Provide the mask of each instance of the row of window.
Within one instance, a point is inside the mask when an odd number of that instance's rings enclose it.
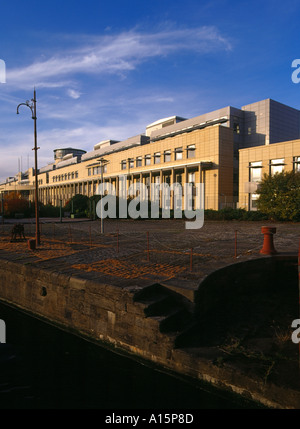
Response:
[[[252,182],[260,182],[262,179],[262,161],[258,161],[254,162],[250,162],[249,167],[249,181]],[[272,175],[283,172],[284,171],[285,161],[284,163],[284,158],[279,158],[281,159],[274,159],[270,160],[269,165],[269,174]],[[296,172],[300,172],[300,156],[296,157],[294,157],[293,162],[293,170]]]
[[[152,157],[149,153],[143,157],[141,156],[134,158],[129,158],[121,161],[121,170],[124,170],[137,167],[148,166],[152,164],[152,159],[153,157],[153,164],[159,164],[162,162],[170,162],[172,157],[172,150],[165,150],[163,153],[159,152],[154,153]],[[184,151],[182,147],[179,147],[174,149],[174,160],[179,160],[183,159],[183,153]],[[186,149],[188,159],[195,157],[195,145],[189,145]]]
[[[78,178],[78,171],[73,171],[75,172],[64,173],[66,174],[57,175],[52,177],[52,181],[55,183],[57,182],[70,180]]]
[[[88,170],[88,176],[97,175],[101,175],[101,166],[97,166],[95,167],[89,167]],[[103,173],[107,173],[107,165],[104,165],[103,168]]]

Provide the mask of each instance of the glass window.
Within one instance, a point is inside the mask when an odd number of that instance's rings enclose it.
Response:
[[[235,133],[239,134],[240,132],[240,127],[239,123],[235,122],[233,125],[233,129]]]
[[[176,174],[175,178],[175,182],[181,185],[182,183],[182,174]]]
[[[262,161],[257,161],[259,162],[250,162],[249,168],[250,167],[249,172],[250,178],[249,176],[249,181],[252,182],[260,182],[262,178]]]
[[[187,158],[194,158],[195,156],[195,145],[191,145],[187,146]]]
[[[146,167],[147,165],[151,165],[151,155],[145,155],[145,163]]]
[[[154,164],[159,164],[160,162],[161,155],[160,152],[156,152],[154,155]]]
[[[128,160],[129,166],[129,168],[134,168],[134,159],[133,158],[129,158]]]
[[[189,173],[188,174],[188,183],[193,183],[191,184],[195,185],[195,172],[191,172]]]
[[[142,157],[137,157],[136,160],[136,167],[141,167],[142,165]]]
[[[182,147],[178,147],[180,148],[176,148],[175,151],[175,160],[181,160],[183,158],[183,154]]]
[[[122,160],[121,163],[121,170],[125,170],[126,168],[126,164],[127,164],[126,160]]]
[[[88,176],[91,176],[92,172],[92,169],[90,168],[88,168]]]
[[[250,202],[251,206],[251,210],[257,210],[257,201],[259,197],[259,195],[254,193],[252,194],[251,195],[251,200]]]
[[[282,158],[280,159],[275,159],[270,161],[270,174],[273,175],[277,173],[282,173],[284,170],[284,159]]]
[[[296,157],[294,157],[294,171],[296,172],[300,172],[300,156]]]
[[[170,162],[171,160],[171,150],[165,150],[164,153],[164,162]]]

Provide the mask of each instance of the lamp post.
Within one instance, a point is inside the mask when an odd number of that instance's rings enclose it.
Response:
[[[36,91],[34,88],[34,97],[29,102],[28,100],[24,103],[20,103],[17,107],[17,114],[19,114],[19,107],[23,105],[29,107],[31,111],[32,115],[32,119],[34,120],[34,146],[33,150],[35,151],[35,206],[36,228],[36,245],[40,245],[40,239],[39,218],[38,195],[38,181],[37,158],[37,151],[40,147],[37,147],[37,127],[36,120],[37,122],[36,109]]]
[[[102,192],[103,190],[103,177],[104,167],[109,161],[103,158],[98,158],[100,159],[96,160],[100,162],[101,174],[101,178]],[[101,202],[101,234],[105,233],[104,232],[103,215],[103,206]]]

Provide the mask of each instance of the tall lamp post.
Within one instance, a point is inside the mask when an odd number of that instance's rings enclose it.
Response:
[[[37,145],[37,127],[36,120],[37,122],[36,109],[36,91],[34,88],[34,97],[29,102],[28,100],[24,103],[20,103],[17,107],[17,114],[19,114],[19,107],[23,105],[29,107],[31,111],[32,115],[32,119],[34,120],[34,146],[33,150],[35,151],[35,207],[36,229],[36,245],[40,245],[40,239],[39,218],[38,195],[38,180],[37,157],[37,150],[40,149]]]
[[[96,160],[100,162],[101,174],[101,179],[102,191],[103,189],[103,179],[104,167],[109,161],[103,158],[98,158],[100,159]],[[101,234],[105,233],[104,232],[103,214],[102,209],[103,211],[103,207],[101,203]]]

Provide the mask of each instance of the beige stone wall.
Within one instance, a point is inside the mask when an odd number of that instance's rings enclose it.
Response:
[[[104,159],[108,160],[107,171],[104,175],[104,179],[115,184],[117,176],[125,174],[135,182],[141,180],[145,183],[146,177],[151,176],[151,182],[155,182],[155,176],[160,176],[160,180],[164,181],[164,175],[169,175],[171,184],[177,180],[177,174],[182,174],[182,184],[187,183],[189,172],[195,172],[195,182],[205,182],[205,208],[219,209],[220,192],[226,195],[229,202],[232,197],[233,139],[232,129],[218,125],[168,138],[107,155]],[[98,163],[95,158],[81,163],[68,166],[49,172],[49,183],[47,183],[47,173],[39,174],[40,188],[40,200],[45,203],[50,201],[57,206],[60,198],[63,200],[63,204],[78,192],[89,196],[94,195],[96,188],[101,179],[99,174],[88,176],[88,167]],[[77,171],[78,177],[57,182],[53,182],[53,177],[73,173]],[[125,170],[121,170],[121,161],[129,159],[134,159],[134,168],[128,168],[128,162]],[[187,146],[195,144],[195,155],[192,159],[187,157]],[[212,162],[212,168],[203,170],[200,178],[200,162]],[[175,160],[175,149],[180,147],[183,151],[181,160]],[[164,162],[164,150],[171,150],[171,161]],[[161,161],[158,165],[154,163],[154,155],[158,151],[161,155]],[[146,155],[151,155],[151,164],[147,167],[144,160]],[[142,157],[142,167],[136,167],[136,157]]]

